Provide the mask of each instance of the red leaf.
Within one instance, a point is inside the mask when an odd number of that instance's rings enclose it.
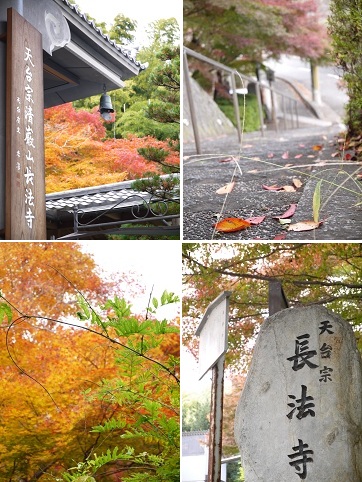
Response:
[[[288,218],[294,215],[295,211],[296,211],[297,205],[295,204],[291,204],[287,211],[281,215],[277,216],[273,216],[274,219],[283,219]]]
[[[277,240],[282,240],[286,238],[286,233],[282,233],[277,235],[272,239]]]
[[[248,218],[244,221],[246,221],[253,225],[257,225],[264,221],[264,220],[266,216],[261,216],[257,217],[254,217]]]

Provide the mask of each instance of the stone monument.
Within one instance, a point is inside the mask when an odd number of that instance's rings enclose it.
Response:
[[[246,482],[290,482],[304,480],[311,482],[362,482],[362,364],[351,325],[340,317],[321,306],[311,306],[303,308],[291,308],[280,311],[265,321],[260,330],[247,380],[238,405],[235,421],[235,439],[240,449]]]

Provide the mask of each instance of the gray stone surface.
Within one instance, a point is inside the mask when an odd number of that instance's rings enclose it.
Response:
[[[213,100],[211,96],[204,91],[195,80],[191,78],[192,94],[195,107],[200,139],[205,140],[225,135],[230,135],[234,134],[237,139],[237,132],[231,121],[228,119]],[[183,142],[190,142],[194,145],[194,137],[190,113],[190,110],[185,87],[184,92],[183,117]]]
[[[313,239],[317,240],[340,239],[341,227],[343,233],[344,239],[353,240],[361,239],[362,188],[360,182],[356,181],[356,173],[360,171],[360,166],[346,165],[341,164],[339,169],[326,165],[324,170],[316,173],[315,177],[308,181],[298,204],[298,209],[293,219],[293,223],[313,219],[313,198],[317,183],[322,180],[320,193],[321,207],[319,214],[319,220],[323,221],[323,225],[319,228],[311,232],[297,232],[289,231],[285,239],[295,239],[300,240]]]
[[[320,306],[284,310],[271,317],[263,324],[256,345],[252,362],[245,387],[240,398],[235,420],[235,438],[241,451],[246,482],[290,482],[304,480],[311,482],[362,482],[362,363],[351,326],[340,317]],[[297,462],[304,457],[298,455],[299,447],[304,448],[306,461]]]

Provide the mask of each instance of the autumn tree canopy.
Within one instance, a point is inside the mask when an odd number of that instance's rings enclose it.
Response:
[[[159,141],[152,137],[139,138],[135,136],[130,136],[126,139],[106,139],[106,131],[96,107],[92,113],[84,109],[76,110],[70,103],[45,110],[45,148],[46,188],[47,192],[52,192],[99,185],[144,177],[149,173],[162,173],[162,169],[157,163],[145,160],[139,153],[138,149],[152,146],[167,151],[166,162],[177,167],[179,163],[179,153],[172,148],[166,141]]]
[[[147,474],[149,481],[176,482],[179,478],[179,347],[178,320],[157,319],[158,306],[179,302],[177,297],[166,291],[160,299],[152,298],[144,315],[134,314],[131,306],[122,295],[122,285],[132,283],[127,277],[106,281],[90,256],[83,253],[79,243],[6,243],[0,250],[1,257],[0,342],[0,402],[1,406],[0,429],[0,479],[27,482],[63,480],[69,482],[87,476],[89,481],[112,482],[116,479],[138,481],[138,473]],[[138,289],[137,280],[132,287]]]
[[[125,87],[110,93],[115,111],[110,122],[104,122],[99,113],[99,96],[95,96],[68,104],[51,108],[45,110],[45,137],[46,189],[48,193],[137,179],[167,173],[179,172],[180,66],[179,49],[176,45],[179,35],[179,27],[175,19],[163,19],[150,24],[148,32],[151,44],[139,52],[138,59],[149,66],[138,75],[125,82]],[[133,41],[136,22],[119,13],[114,20],[109,35],[119,43],[127,44]]]
[[[357,243],[342,244],[262,244],[258,243],[238,244],[186,244],[183,248],[185,290],[183,300],[183,326],[184,342],[196,356],[197,352],[197,341],[194,334],[201,315],[212,300],[224,290],[232,290],[230,310],[229,345],[227,357],[228,367],[239,372],[247,367],[254,342],[259,330],[260,325],[268,315],[268,289],[270,280],[280,280],[287,298],[291,306],[304,306],[312,304],[321,304],[334,311],[352,324],[360,348],[362,351],[362,320],[361,311],[362,295],[362,254],[361,245]]]
[[[185,44],[192,49],[199,51],[225,64],[238,68],[246,61],[261,62],[268,57],[277,57],[283,54],[295,55],[309,59],[317,59],[325,55],[326,41],[326,30],[318,15],[318,5],[316,0],[246,0],[239,2],[232,0],[184,0],[184,22]]]

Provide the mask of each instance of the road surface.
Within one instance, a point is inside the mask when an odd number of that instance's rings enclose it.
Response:
[[[340,87],[341,81],[337,67],[330,66],[328,67],[319,67],[319,82],[321,101],[331,107],[339,116],[344,117],[344,107],[348,99],[344,90]],[[276,76],[284,78],[291,81],[296,81],[304,86],[311,91],[311,75],[309,63],[293,56],[282,56],[280,61],[270,60],[264,63],[270,68],[275,71]]]

